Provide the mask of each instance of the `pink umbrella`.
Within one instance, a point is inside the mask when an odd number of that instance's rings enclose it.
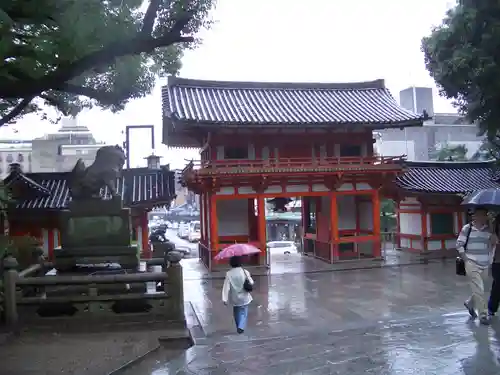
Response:
[[[222,250],[216,255],[214,259],[218,260],[230,258],[233,256],[241,256],[259,253],[262,251],[255,246],[248,244],[234,244],[227,247]]]

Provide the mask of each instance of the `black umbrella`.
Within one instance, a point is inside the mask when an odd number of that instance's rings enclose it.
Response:
[[[484,207],[489,209],[491,208],[496,209],[500,208],[500,189],[490,189],[479,190],[474,192],[466,196],[463,201],[461,205],[472,208],[477,207]]]

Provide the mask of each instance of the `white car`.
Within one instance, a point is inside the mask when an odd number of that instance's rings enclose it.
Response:
[[[189,224],[187,223],[181,222],[179,225],[178,229],[177,234],[179,238],[185,239],[188,237],[189,231]]]
[[[273,254],[287,254],[298,253],[297,248],[294,242],[292,241],[272,241],[267,243],[267,249],[268,247],[270,253]]]
[[[201,236],[201,226],[199,221],[194,221],[190,223],[188,237],[188,241],[191,242],[196,242],[200,240]]]

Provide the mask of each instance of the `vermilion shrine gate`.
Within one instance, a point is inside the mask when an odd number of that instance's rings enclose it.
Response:
[[[381,258],[380,227],[380,189],[393,181],[403,170],[403,156],[381,157],[374,155],[372,130],[384,128],[399,128],[422,125],[424,117],[400,107],[386,88],[382,80],[361,83],[337,84],[225,82],[190,80],[171,77],[163,89],[164,141],[168,146],[201,148],[201,160],[189,163],[183,172],[182,182],[201,197],[201,228],[200,257],[210,269],[217,266],[214,256],[224,247],[235,242],[249,242],[260,248],[262,253],[248,259],[250,265],[267,265],[266,242],[265,199],[275,198],[275,202],[285,204],[288,197],[302,197],[302,205],[305,251],[331,263],[355,257]]]

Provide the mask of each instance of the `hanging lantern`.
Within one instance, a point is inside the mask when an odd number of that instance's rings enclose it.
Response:
[[[273,212],[282,213],[287,211],[286,205],[292,201],[290,198],[277,197],[272,199],[271,198],[268,202],[273,206]]]

